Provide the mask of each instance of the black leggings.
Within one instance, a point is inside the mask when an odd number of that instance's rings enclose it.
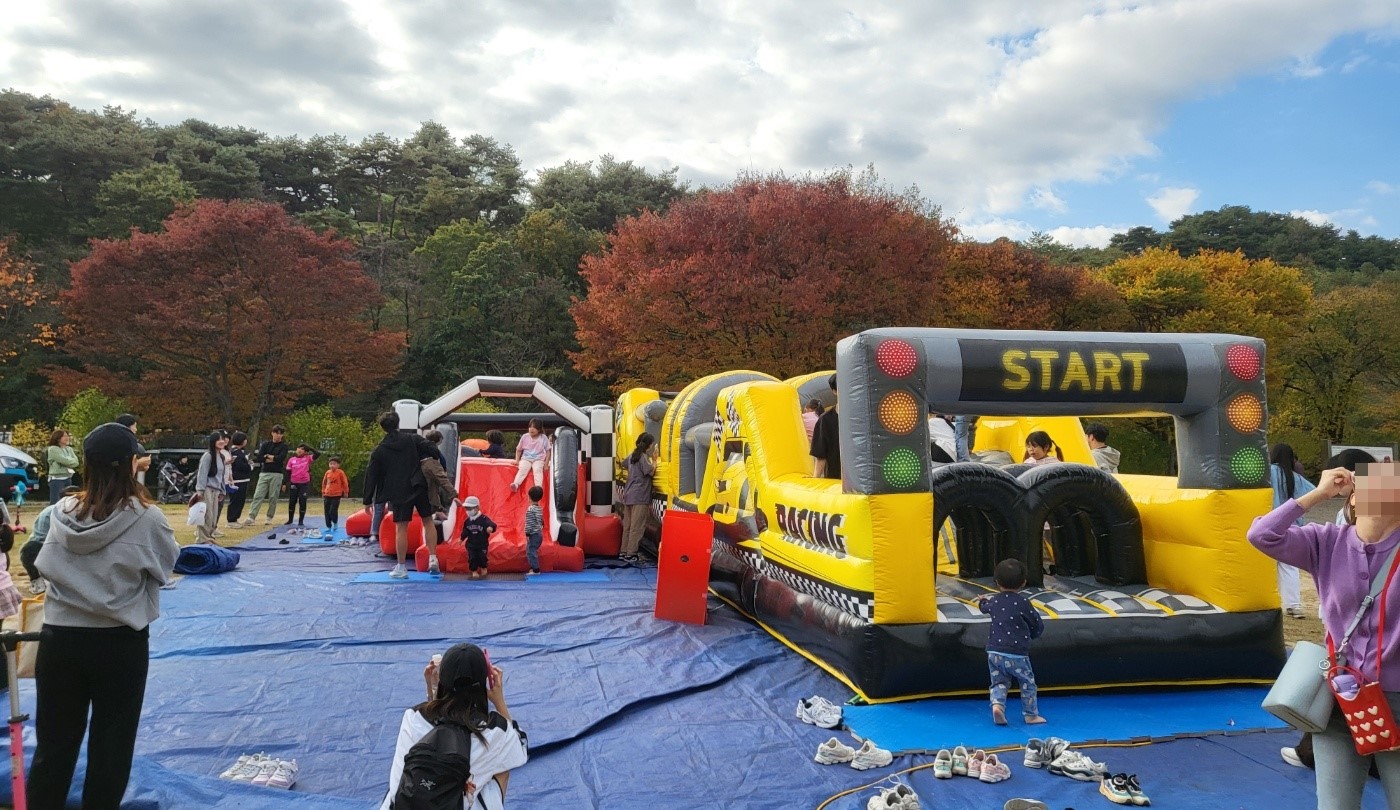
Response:
[[[144,696],[149,660],[148,630],[134,631],[128,627],[108,628],[63,627],[44,624],[36,661],[36,701],[35,724],[37,746],[27,782],[29,807],[33,810],[60,810],[65,804],[85,731],[88,735],[88,754],[82,806],[90,810],[117,810],[127,786]]]
[[[325,525],[328,528],[338,525],[338,512],[341,496],[324,496],[323,501]]]
[[[309,483],[292,483],[288,485],[288,524],[293,523],[293,517],[299,526],[304,524],[310,485]]]

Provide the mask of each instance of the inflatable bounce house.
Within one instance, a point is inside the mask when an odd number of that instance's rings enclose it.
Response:
[[[528,489],[535,484],[543,487],[546,537],[540,553],[543,570],[581,570],[585,554],[615,556],[620,548],[621,523],[613,511],[613,409],[609,406],[579,407],[536,378],[475,377],[426,405],[408,399],[393,403],[404,430],[438,430],[444,435],[440,446],[459,497],[478,496],[483,512],[499,525],[489,549],[489,570],[500,573],[526,572],[524,521]],[[513,459],[485,459],[475,447],[459,440],[460,433],[493,430],[524,432],[531,420],[540,420],[553,445],[543,482],[529,474],[517,492],[510,491],[517,467]],[[541,413],[461,413],[457,411],[475,398],[482,397],[532,398],[551,410]],[[421,521],[415,514],[409,529],[409,542],[419,571],[427,571],[427,549],[423,545]],[[455,544],[438,553],[444,572],[466,573],[465,551]],[[444,526],[448,539],[457,538],[463,516],[454,505]],[[381,549],[386,554],[394,553],[392,525],[380,531]],[[368,516],[353,525],[347,520],[347,531],[368,534]]]
[[[985,691],[987,619],[976,608],[976,596],[994,591],[993,568],[1002,559],[1017,558],[1028,568],[1028,596],[1046,620],[1046,632],[1033,648],[1038,679],[1043,688],[1272,681],[1285,658],[1274,565],[1244,540],[1250,521],[1270,509],[1262,340],[1229,335],[1030,332],[904,328],[870,330],[837,345],[837,395],[828,386],[829,371],[784,382],[754,371],[733,371],[699,379],[675,395],[634,388],[618,399],[615,428],[620,453],[628,452],[644,429],[660,440],[654,508],[709,513],[715,521],[711,590],[870,701]],[[1175,478],[1104,473],[1093,465],[1078,416],[1172,416],[1180,474]],[[975,448],[983,458],[1001,451],[1020,461],[1028,432],[1044,429],[1060,444],[1069,463],[1038,466],[932,462],[927,419],[930,412],[979,416]],[[800,405],[814,398],[838,405],[842,479],[814,479]]]

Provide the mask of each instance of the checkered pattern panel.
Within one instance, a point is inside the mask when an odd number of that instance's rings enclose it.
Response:
[[[874,596],[872,592],[863,592],[843,588],[776,564],[756,553],[718,540],[715,544],[715,552],[731,555],[764,576],[779,582],[795,591],[812,597],[868,622],[874,620]]]

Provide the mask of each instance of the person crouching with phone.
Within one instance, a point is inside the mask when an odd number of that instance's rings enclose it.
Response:
[[[427,700],[404,712],[389,775],[388,792],[379,810],[390,810],[404,775],[405,756],[440,724],[455,724],[466,728],[470,736],[470,779],[463,786],[464,806],[503,810],[510,771],[525,764],[528,759],[527,735],[511,717],[504,694],[504,672],[492,666],[484,650],[472,644],[462,643],[433,658],[424,670]]]

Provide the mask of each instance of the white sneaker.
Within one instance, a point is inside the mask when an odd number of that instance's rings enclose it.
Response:
[[[1282,758],[1286,763],[1295,767],[1306,767],[1299,757],[1295,748],[1291,747],[1280,748],[1280,753]]]
[[[31,594],[36,596],[45,593],[47,589],[47,582],[41,577],[31,580],[29,588]]]
[[[842,720],[842,712],[840,707],[821,697],[815,696],[809,700],[800,699],[797,705],[796,714],[797,718],[803,722],[829,729],[839,726]]]
[[[395,579],[408,579],[408,574],[405,565],[401,564],[397,564],[392,570],[389,575],[390,578]]]
[[[1066,750],[1050,765],[1049,770],[1051,774],[1066,776],[1077,781],[1095,782],[1100,781],[1109,774],[1105,764],[1094,761],[1079,752],[1071,750]]]
[[[1026,743],[1023,760],[1023,766],[1030,768],[1046,768],[1069,747],[1069,743],[1061,738],[1050,737],[1043,740],[1034,737]]]
[[[260,764],[260,768],[256,776],[251,780],[251,784],[258,786],[267,786],[277,771],[280,765],[280,761],[275,759],[263,760]]]
[[[951,756],[952,760],[952,773],[956,776],[968,776],[968,766],[969,754],[967,750],[964,746],[960,745],[953,749]]]
[[[251,781],[260,771],[262,762],[268,758],[261,753],[241,755],[235,764],[220,774],[218,778],[235,781]]]
[[[837,738],[833,737],[819,746],[814,757],[815,762],[825,765],[851,762],[855,755],[855,749],[840,742]]]
[[[979,778],[982,782],[991,784],[1007,780],[1012,776],[1008,765],[1000,761],[996,754],[988,754],[981,768]]]
[[[937,753],[933,765],[933,771],[935,778],[942,779],[950,779],[953,777],[951,752],[947,749],[940,749]]]
[[[890,751],[876,747],[872,740],[867,739],[855,753],[851,763],[851,767],[860,770],[889,766],[894,757]]]
[[[922,810],[916,794],[906,785],[901,783],[892,788],[881,790],[878,795],[871,797],[866,804],[867,810]]]
[[[294,759],[285,761],[277,760],[277,766],[272,776],[265,784],[269,787],[283,789],[290,789],[295,783],[299,767]]]
[[[432,575],[436,575],[440,574],[439,563],[436,555],[430,555],[428,558],[428,573]]]

